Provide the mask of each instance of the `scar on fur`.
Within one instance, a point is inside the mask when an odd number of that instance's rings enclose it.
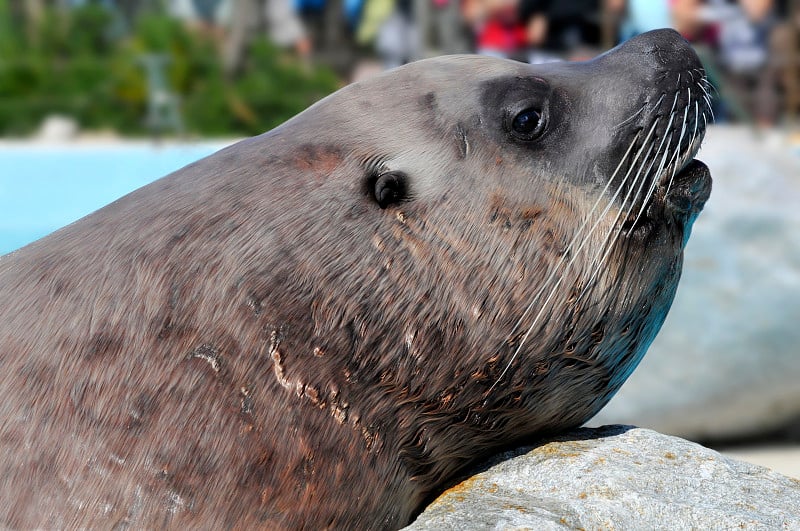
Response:
[[[207,344],[203,344],[196,348],[195,348],[189,356],[189,358],[196,358],[204,360],[209,363],[209,364],[215,373],[219,373],[221,366],[221,358],[219,354],[219,350],[214,346]]]
[[[349,419],[352,428],[361,432],[369,449],[374,442],[375,435],[359,425],[359,415],[349,415],[349,403],[340,399],[339,394],[335,387],[326,391],[312,385],[308,385],[298,380],[294,381],[287,377],[283,362],[283,356],[280,350],[280,339],[278,330],[273,330],[270,336],[270,342],[268,354],[273,363],[273,369],[276,379],[281,386],[287,390],[294,393],[299,398],[308,402],[319,409],[326,410],[338,424],[345,425]],[[315,357],[322,357],[327,353],[317,346],[312,353]],[[246,399],[245,388],[242,388],[242,394]]]
[[[240,412],[243,414],[248,415],[253,413],[253,408],[252,387],[245,385],[240,388],[241,403]]]

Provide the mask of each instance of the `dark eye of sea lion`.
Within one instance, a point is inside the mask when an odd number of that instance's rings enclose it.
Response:
[[[379,175],[375,181],[374,188],[374,196],[376,201],[383,210],[392,204],[401,202],[407,198],[406,175],[400,172],[389,172]]]
[[[540,136],[544,128],[544,121],[540,112],[533,108],[527,108],[518,113],[513,119],[511,126],[512,132],[519,138],[523,140],[532,140]]]

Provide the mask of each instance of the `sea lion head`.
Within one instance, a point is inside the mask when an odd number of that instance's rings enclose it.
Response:
[[[420,61],[342,90],[266,137],[291,138],[288,162],[312,177],[295,183],[294,194],[303,201],[280,225],[285,241],[302,241],[306,262],[283,272],[288,286],[302,287],[312,326],[280,328],[289,318],[275,320],[282,370],[301,386],[311,386],[322,409],[335,410],[342,428],[358,431],[371,453],[389,452],[405,483],[416,487],[412,505],[474,459],[532,435],[581,425],[607,402],[638,363],[663,322],[673,298],[681,271],[682,255],[693,222],[710,193],[709,169],[695,159],[710,115],[708,83],[698,57],[677,33],[667,29],[642,35],[588,62],[530,65],[490,58],[456,56]],[[326,355],[314,357],[309,342]]]

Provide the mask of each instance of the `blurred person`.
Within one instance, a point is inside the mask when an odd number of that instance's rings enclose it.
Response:
[[[758,125],[766,127],[776,124],[780,107],[780,62],[785,53],[776,43],[774,32],[779,22],[776,12],[776,6],[774,0],[740,0],[734,3],[718,1],[709,3],[698,13],[698,21],[716,27],[716,59],[721,72],[722,89],[728,106],[741,107],[746,117],[755,121]]]
[[[356,35],[365,18],[371,0],[287,0],[292,2],[299,17],[310,38],[308,44],[313,53],[315,62],[324,64],[346,79],[351,75],[359,54],[356,44]]]
[[[774,11],[775,7],[773,0],[741,0],[720,24],[720,60],[726,75],[724,80],[740,99],[759,126],[772,126],[777,121],[780,105],[778,86],[779,81],[777,63],[781,51],[773,47],[773,32],[779,22]]]
[[[777,72],[783,92],[784,106],[789,118],[794,117],[795,119],[800,117],[800,1],[793,0],[793,5],[789,6],[787,1],[777,2],[779,22],[773,30],[771,35],[770,50],[771,48],[770,63]]]
[[[670,7],[672,23],[672,27],[691,43],[716,46],[716,29],[714,25],[710,23],[706,15],[707,11],[707,3],[703,0],[670,0]]]
[[[624,11],[620,32],[620,36],[623,41],[645,32],[656,29],[672,27],[672,20],[670,12],[670,0],[627,0],[627,3],[623,0],[621,5],[618,4],[613,7]]]
[[[412,0],[414,17],[418,32],[420,58],[436,56],[436,55],[464,53],[470,49],[467,42],[468,29],[462,16],[461,0]]]
[[[279,46],[293,48],[300,58],[307,61],[312,51],[311,41],[291,3],[291,0],[232,0],[230,27],[225,40],[223,58],[226,74],[230,76],[235,75],[241,70],[246,50],[252,39],[259,31],[265,31],[272,42]]]
[[[417,59],[443,54],[465,53],[469,50],[464,37],[464,24],[459,10],[460,0],[367,0],[363,12],[357,32],[357,41],[362,45],[374,44],[384,69],[392,68]]]
[[[719,10],[719,53],[722,64],[733,73],[740,73],[754,71],[764,66],[768,60],[770,36],[777,22],[773,12],[773,0],[740,0],[738,4],[730,5],[724,10]]]
[[[579,60],[594,56],[601,49],[602,25],[604,9],[620,12],[625,4],[618,0],[520,0],[520,15],[526,26],[526,43],[533,48],[528,62],[535,63],[561,59]]]
[[[419,57],[419,39],[418,32],[413,15],[413,0],[367,0],[357,31],[356,38],[361,45],[367,45],[374,44],[375,50],[380,58],[383,69],[390,69],[402,65]]]
[[[526,29],[524,22],[520,17],[520,5],[519,0],[463,0],[462,11],[464,18],[473,30],[474,44],[476,53],[484,55],[506,58],[523,58],[527,46]]]

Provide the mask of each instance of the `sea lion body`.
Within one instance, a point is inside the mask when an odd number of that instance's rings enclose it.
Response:
[[[530,437],[577,426],[599,411],[634,368],[664,321],[680,275],[683,245],[711,187],[707,168],[692,159],[702,137],[707,108],[700,62],[677,33],[665,31],[644,35],[588,63],[538,66],[478,57],[449,57],[415,63],[363,83],[348,86],[271,132],[239,143],[134,192],[87,217],[0,260],[0,360],[6,373],[0,384],[0,525],[5,527],[392,528],[403,527],[442,486],[479,459]]]

